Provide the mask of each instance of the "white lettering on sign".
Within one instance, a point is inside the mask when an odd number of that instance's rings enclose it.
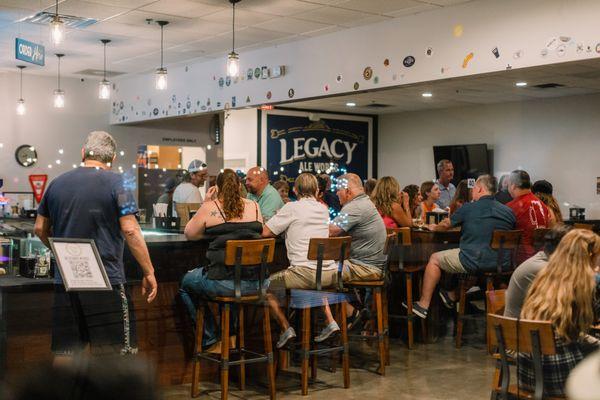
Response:
[[[303,138],[292,138],[293,146],[291,154],[288,156],[287,142],[284,138],[279,139],[281,152],[280,161],[280,165],[286,165],[296,161],[321,157],[325,157],[329,159],[334,158],[340,160],[346,157],[346,164],[350,164],[353,158],[353,154],[358,144],[336,139],[330,143],[324,137],[318,145],[318,139],[312,137],[307,139]]]

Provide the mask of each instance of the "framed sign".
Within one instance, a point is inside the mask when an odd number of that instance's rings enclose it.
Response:
[[[49,241],[59,269],[66,291],[113,290],[105,269],[94,241],[90,239],[50,238]]]
[[[271,179],[278,180],[278,176],[283,175],[293,179],[302,172],[323,173],[330,169],[338,171],[344,169],[365,179],[372,177],[373,117],[323,113],[316,114],[304,111],[271,110],[261,112],[261,165],[268,170]]]

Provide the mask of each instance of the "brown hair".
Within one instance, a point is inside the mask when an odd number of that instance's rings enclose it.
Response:
[[[548,194],[541,192],[534,194],[551,210],[555,217],[556,222],[561,223],[563,222],[563,219],[561,211],[557,201],[551,194]]]
[[[433,187],[437,184],[435,182],[431,181],[427,181],[423,183],[422,184],[420,188],[421,194],[423,198],[423,200],[427,200],[428,196],[427,193],[432,191]]]
[[[376,185],[377,185],[378,181],[376,179],[370,178],[365,181],[364,186],[365,194],[366,192],[367,196],[371,196],[372,195]]]
[[[379,179],[376,184],[371,196],[371,198],[376,207],[383,215],[390,216],[392,215],[392,204],[400,202],[399,194],[400,190],[400,186],[398,182],[394,177],[387,176]]]
[[[410,184],[403,188],[403,191],[408,194],[409,198],[409,205],[411,213],[414,217],[416,209],[419,205],[417,202],[417,196],[420,190],[418,186],[414,184]]]
[[[452,199],[450,205],[450,209],[454,211],[464,204],[470,202],[472,199],[472,190],[468,186],[468,182],[466,179],[462,179],[457,185],[455,194]]]
[[[240,183],[238,176],[232,169],[226,169],[217,176],[216,182],[218,189],[218,197],[223,206],[223,211],[227,220],[234,219],[238,219],[243,217],[244,209],[244,202],[241,196]]]
[[[285,188],[288,193],[289,191],[289,185],[286,181],[282,180],[280,180],[275,182],[271,185],[277,190],[278,190],[281,188]]]
[[[521,314],[521,318],[535,320],[544,320],[551,321],[556,334],[568,342],[577,340],[588,330],[594,321],[593,301],[595,290],[594,262],[600,251],[600,237],[591,231],[579,229],[573,229],[564,236],[551,256],[547,266],[538,273],[529,290]]]

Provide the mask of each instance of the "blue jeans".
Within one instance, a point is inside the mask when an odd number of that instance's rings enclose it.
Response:
[[[195,324],[196,318],[197,307],[205,307],[204,328],[202,347],[207,347],[217,342],[220,337],[214,317],[208,307],[208,301],[218,296],[235,296],[235,285],[233,280],[213,280],[207,278],[207,270],[201,267],[187,272],[182,280],[179,292],[180,296]],[[254,294],[258,291],[259,285],[258,280],[254,281],[246,281],[242,280],[241,283],[242,296]],[[231,312],[232,318],[236,316],[236,312]],[[268,280],[262,284],[268,286]]]

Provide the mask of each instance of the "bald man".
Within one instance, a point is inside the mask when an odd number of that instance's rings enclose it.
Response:
[[[284,204],[277,190],[269,184],[269,179],[267,171],[261,167],[253,167],[248,172],[246,179],[246,186],[249,192],[247,198],[258,203],[265,222],[271,218],[280,209],[284,206]]]
[[[330,236],[352,236],[352,241],[350,255],[343,272],[343,281],[361,281],[378,280],[382,278],[382,273],[386,258],[384,251],[387,233],[382,219],[373,203],[364,191],[362,181],[358,175],[349,173],[338,178],[336,186],[338,197],[342,206],[341,211],[330,225]]]

